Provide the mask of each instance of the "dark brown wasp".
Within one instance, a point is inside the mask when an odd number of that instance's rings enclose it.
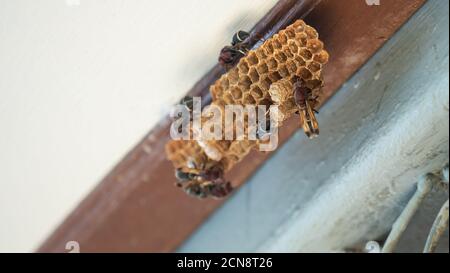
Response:
[[[218,60],[221,65],[227,69],[231,68],[233,66],[238,63],[239,59],[245,56],[249,50],[249,45],[246,41],[250,35],[246,32],[241,30],[234,34],[232,39],[231,46],[225,46],[221,51]]]
[[[179,104],[184,105],[191,113],[193,110],[193,97],[189,96],[185,96],[184,98],[180,100]],[[182,114],[181,111],[179,114],[178,112],[177,118],[181,118]],[[192,117],[191,118],[192,120]]]
[[[193,108],[193,97],[189,96],[185,96],[186,97],[182,97],[184,98],[180,100],[179,104],[184,105],[188,110],[190,114],[189,117],[191,122],[193,118],[192,114]],[[180,111],[176,117],[176,118],[180,118],[182,117],[182,113]],[[181,130],[181,128],[178,129]]]
[[[221,164],[217,163],[207,168],[200,167],[200,171],[196,166],[188,166],[191,168],[186,171],[177,168],[175,175],[178,180],[177,186],[182,187],[187,194],[200,198],[204,198],[210,196],[218,198],[222,198],[232,191],[232,187],[230,182],[225,181],[223,177],[224,173],[223,168]]]
[[[221,183],[216,182],[198,183],[194,183],[190,182],[184,189],[187,194],[198,198],[205,198],[209,196],[216,198],[222,198],[226,196],[233,190],[230,182],[219,182]]]
[[[189,110],[190,111],[194,110],[193,109],[193,97],[189,96],[185,96],[182,100],[181,98],[180,104],[185,105]]]
[[[293,89],[295,102],[298,107],[298,113],[300,117],[300,123],[305,133],[309,138],[313,138],[319,136],[319,128],[318,123],[315,116],[315,113],[319,113],[313,108],[317,103],[317,97],[312,97],[312,90],[306,86],[304,82],[298,79],[293,85]]]
[[[192,121],[193,117],[192,115],[193,107],[193,97],[187,96],[184,97],[184,98],[180,100],[179,104],[183,105],[186,107],[190,114],[189,116],[189,120]],[[172,117],[175,121],[176,120],[180,118],[185,118],[187,117],[183,117],[183,113],[182,112],[178,112],[176,116]],[[177,128],[178,132],[178,133],[182,133],[183,128],[181,126]]]

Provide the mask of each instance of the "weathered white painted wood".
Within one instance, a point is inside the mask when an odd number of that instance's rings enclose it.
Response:
[[[448,1],[429,1],[323,108],[319,116],[321,135],[317,140],[308,140],[300,130],[219,210],[180,248],[180,252],[231,251],[325,251],[340,250],[355,243],[376,238],[387,231],[414,190],[418,177],[424,173],[440,169],[448,161],[449,141],[449,70]]]

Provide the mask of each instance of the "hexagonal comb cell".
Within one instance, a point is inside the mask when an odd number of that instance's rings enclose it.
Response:
[[[294,80],[302,79],[310,89],[311,88],[314,96],[321,97],[322,77],[322,67],[327,62],[329,57],[318,37],[317,31],[300,20],[294,21],[294,23],[265,41],[259,48],[249,51],[246,56],[240,59],[236,66],[223,75],[211,86],[210,91],[213,99],[212,104],[219,105],[223,111],[225,105],[277,105],[279,109],[278,125],[297,111],[297,107],[294,101],[292,86]],[[246,137],[244,140],[216,140],[200,141],[202,145],[195,145],[195,141],[179,141],[175,144],[171,142],[167,144],[166,152],[170,160],[174,163],[175,167],[183,166],[189,158],[199,160],[210,161],[205,150],[218,150],[221,154],[220,163],[224,165],[225,169],[229,169],[246,155],[252,147],[256,147],[259,142],[258,140],[251,140]],[[226,130],[235,132],[236,128],[225,128],[223,122],[222,129],[222,137],[224,137]],[[248,130],[248,122],[244,123],[246,133]],[[210,119],[203,117],[202,122]]]
[[[249,72],[249,74],[248,74],[250,78],[252,83],[254,83],[259,81],[259,75],[256,69],[256,67],[252,67]]]

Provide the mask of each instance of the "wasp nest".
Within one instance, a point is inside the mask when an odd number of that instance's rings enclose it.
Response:
[[[221,77],[209,88],[213,99],[212,105],[217,106],[223,112],[226,105],[264,105],[268,107],[278,105],[278,127],[286,119],[293,115],[298,109],[293,96],[293,82],[300,80],[312,91],[312,95],[320,99],[323,82],[321,73],[323,65],[328,62],[328,53],[323,49],[323,44],[318,38],[318,34],[315,29],[307,25],[300,19],[264,42],[259,48],[249,51],[245,57],[241,58],[237,64]],[[249,127],[247,119],[248,115],[244,113],[244,139],[204,141],[171,141],[167,146],[168,157],[174,164],[176,168],[188,168],[189,158],[201,161],[213,160],[222,164],[225,169],[229,169],[246,155],[254,147],[263,140],[247,138],[249,131],[257,129]],[[222,133],[224,137],[227,129],[222,115],[223,128]],[[202,122],[207,121],[209,117],[202,117]],[[235,133],[236,129],[233,127],[228,129]]]
[[[176,140],[171,140],[166,144],[165,148],[168,159],[172,162],[175,168],[183,169],[190,168],[190,164],[200,165],[205,163],[208,159],[207,155],[204,152],[202,148],[198,145],[197,141],[191,140],[185,140],[180,141]]]
[[[323,48],[323,44],[318,38],[317,32],[311,27],[305,24],[302,20],[299,20],[266,41],[258,48],[249,52],[246,56],[242,58],[236,66],[232,68],[211,86],[210,90],[213,100],[212,104],[222,108],[226,105],[264,105],[268,107],[275,104],[279,106],[278,121],[280,126],[282,121],[288,118],[298,110],[293,97],[292,82],[299,79],[303,80],[306,86],[312,90],[314,96],[320,98],[320,91],[323,84],[321,74],[322,67],[328,60],[328,54]],[[249,152],[250,148],[255,146],[260,141],[247,140],[241,141],[211,141],[202,144],[212,150],[217,150],[224,156],[231,156],[230,161],[237,162]],[[255,128],[250,128],[244,118],[245,138],[249,135],[248,131]],[[233,134],[236,135],[235,128],[232,126]],[[223,127],[224,136],[227,128]]]
[[[219,162],[224,168],[224,170],[228,170],[230,168],[244,156],[242,155],[247,154],[249,149],[245,141],[237,141],[230,143],[232,147],[225,149],[230,152],[225,156],[221,156],[220,159],[214,159],[205,152],[205,149],[200,146],[198,141],[190,140],[171,140],[166,144],[165,148],[168,159],[170,160],[176,169],[180,169],[187,172],[197,168],[200,166],[210,166]]]
[[[297,77],[302,79],[312,90],[318,92],[322,84],[321,71],[323,66],[328,60],[328,54],[323,48],[323,43],[318,39],[318,35],[315,29],[305,24],[302,20],[298,20],[293,24],[276,34],[270,39],[266,40],[259,48],[249,51],[247,56],[243,57],[235,67],[231,69],[212,85],[210,90],[214,103],[219,105],[236,104],[246,105],[250,104],[265,105],[271,105],[273,101],[269,92],[270,86],[282,79],[287,79],[291,80]]]

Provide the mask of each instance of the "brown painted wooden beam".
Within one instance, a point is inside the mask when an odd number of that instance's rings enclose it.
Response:
[[[66,242],[74,240],[80,242],[81,252],[167,252],[175,250],[223,201],[211,200],[199,200],[191,198],[174,186],[173,167],[164,157],[164,146],[169,137],[170,120],[166,117],[135,147],[126,156],[79,205],[44,243],[37,251],[42,252],[64,252]],[[380,6],[368,6],[364,0],[342,0],[300,1],[280,1],[252,30],[253,37],[269,36],[300,18],[317,29],[330,55],[330,60],[324,69],[325,85],[325,93],[328,98],[386,42],[426,0],[381,0]],[[241,185],[271,154],[253,152],[226,175],[236,185]],[[188,94],[209,97],[208,88],[224,71],[216,65],[190,90]],[[288,121],[280,131],[280,143],[285,142],[298,128],[296,118]]]

